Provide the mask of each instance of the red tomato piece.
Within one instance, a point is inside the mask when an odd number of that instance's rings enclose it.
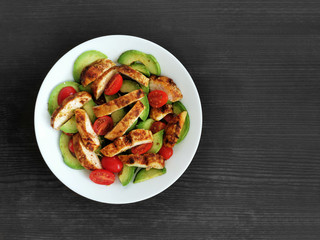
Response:
[[[155,108],[159,108],[166,104],[168,100],[168,96],[164,91],[158,90],[153,90],[155,91],[151,91],[148,95],[148,100],[150,105]]]
[[[77,92],[73,87],[69,86],[67,87],[65,87],[60,90],[58,97],[58,105],[60,106],[65,98],[66,98],[71,95],[75,94]]]
[[[121,171],[123,167],[123,164],[120,159],[116,156],[112,157],[103,157],[101,160],[102,167],[106,170],[111,171],[109,172],[117,173]]]
[[[89,177],[94,183],[104,185],[108,185],[112,184],[115,180],[115,175],[111,172],[107,170],[102,169],[100,170],[95,170],[90,173]]]
[[[107,95],[113,95],[117,93],[120,89],[122,85],[123,81],[123,79],[121,75],[119,74],[115,74],[110,80],[107,85],[104,92]]]
[[[158,121],[156,122],[155,122],[151,125],[150,130],[153,134],[154,134],[162,130],[163,129],[165,129],[166,125],[165,123]]]
[[[170,123],[175,116],[173,115],[175,114],[169,113],[171,114],[167,114],[164,118],[164,120],[168,123]]]
[[[111,117],[109,116],[102,116],[104,117],[100,117],[94,122],[93,127],[94,131],[99,135],[104,135],[108,133],[113,127],[113,121]]]
[[[153,144],[154,143],[145,143],[147,144],[143,144],[132,148],[131,151],[134,154],[140,154],[140,155],[145,153],[150,150]]]
[[[61,131],[68,136],[73,136],[73,134],[72,133],[68,133]]]
[[[169,147],[161,146],[163,147],[159,150],[158,154],[159,154],[166,160],[168,160],[173,154],[173,149]]]
[[[74,154],[74,148],[73,143],[73,139],[72,137],[69,141],[68,146],[70,152]]]

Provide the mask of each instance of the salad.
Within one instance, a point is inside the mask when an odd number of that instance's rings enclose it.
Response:
[[[87,169],[91,171],[89,178],[97,184],[108,185],[113,184],[117,175],[123,187],[131,182],[138,183],[162,175],[166,173],[165,163],[174,153],[173,147],[186,137],[190,126],[190,119],[186,108],[180,101],[183,97],[182,92],[170,77],[161,76],[160,65],[154,56],[135,50],[129,50],[121,54],[116,63],[107,58],[105,54],[94,50],[83,52],[75,61],[73,67],[73,73],[74,81],[67,81],[56,86],[51,92],[48,103],[48,110],[51,117],[51,125],[54,129],[61,130],[59,145],[65,164],[74,170]]]

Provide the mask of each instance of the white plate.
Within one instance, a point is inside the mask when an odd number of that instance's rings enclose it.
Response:
[[[87,198],[100,202],[118,204],[138,202],[156,195],[163,191],[175,182],[183,173],[187,168],[195,155],[200,139],[202,127],[202,112],[200,100],[196,87],[191,77],[183,65],[169,52],[157,44],[141,38],[123,35],[112,35],[97,38],[90,40],[79,45],[71,50],[58,60],[49,72],[41,85],[36,102],[34,120],[36,137],[39,148],[44,159],[48,166],[58,179],[73,191]],[[54,130],[50,125],[50,117],[47,108],[47,104],[50,93],[56,85],[65,81],[73,80],[72,74],[73,64],[76,58],[85,51],[90,50],[97,50],[106,54],[108,58],[116,62],[122,52],[133,49],[149,53],[156,57],[161,67],[161,74],[172,78],[183,93],[182,103],[186,106],[190,117],[190,129],[186,138],[174,147],[174,154],[166,163],[167,174],[136,184],[131,183],[124,187],[122,186],[117,178],[116,182],[109,186],[105,186],[94,184],[89,178],[89,170],[73,170],[64,164],[59,147],[59,141],[60,131]]]

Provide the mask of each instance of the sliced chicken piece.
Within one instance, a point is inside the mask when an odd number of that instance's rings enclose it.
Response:
[[[149,143],[153,142],[153,136],[151,131],[147,130],[139,129],[135,129],[137,130],[132,130],[128,135],[122,136],[114,140],[114,142],[106,146],[102,149],[100,151],[104,156],[111,157],[116,155],[138,145]]]
[[[84,86],[86,86],[97,79],[99,76],[110,68],[116,65],[115,64],[115,63],[108,59],[100,59],[96,61],[87,66],[82,70],[80,78],[81,84]]]
[[[60,127],[74,115],[74,110],[80,108],[88,101],[92,99],[91,95],[84,91],[83,92],[79,92],[72,95],[66,98],[65,98],[60,107],[57,108],[53,113],[51,117],[51,125],[53,128],[58,130]]]
[[[173,108],[171,104],[166,104],[161,107],[159,108],[154,108],[152,107],[150,111],[150,117],[156,121],[160,121],[162,119],[168,114],[173,113]]]
[[[183,96],[180,90],[174,82],[173,80],[167,77],[163,76],[159,76],[152,75],[150,78],[150,91],[157,90],[161,90],[167,93],[168,97],[169,100],[173,102],[179,101],[179,100],[183,98]]]
[[[138,71],[137,71],[130,67],[125,65],[123,65],[119,67],[118,71],[124,75],[125,75],[136,81],[141,84],[147,87],[148,87],[149,83],[149,78],[148,78],[144,75]]]
[[[115,66],[108,69],[108,70],[103,73],[92,83],[91,88],[93,92],[95,99],[98,99],[103,93],[108,83],[113,76],[118,73],[117,68],[119,67]]]
[[[114,139],[119,137],[123,135],[138,118],[143,111],[145,107],[139,100],[132,108],[117,124],[111,131],[104,136],[106,138],[110,140],[114,140]]]
[[[173,118],[171,122],[166,126],[165,131],[164,142],[164,146],[168,147],[173,148],[177,141],[178,141],[180,133],[184,124],[186,116],[187,116],[187,111],[184,111],[180,113],[180,114]]]
[[[76,111],[75,109],[75,116],[77,128],[81,137],[83,143],[86,148],[91,151],[95,151],[100,145],[100,142],[98,136],[94,131],[92,127],[90,119],[88,115],[85,110],[81,109],[77,109]]]
[[[138,89],[138,90],[133,91],[125,95],[108,102],[108,103],[103,104],[95,107],[93,107],[94,115],[95,113],[96,117],[100,117],[111,114],[111,113],[116,111],[129,105],[143,98],[144,97],[144,93],[142,89]]]
[[[100,161],[98,157],[95,153],[95,152],[88,150],[85,146],[81,138],[79,133],[78,133],[73,136],[73,144],[74,150],[76,157],[79,161],[82,166],[87,169],[90,170],[102,169],[102,166]]]
[[[165,161],[163,157],[161,155],[153,153],[147,153],[142,155],[136,154],[124,155],[120,155],[118,156],[121,161],[128,166],[134,166],[144,168],[150,168],[163,169],[165,165]]]

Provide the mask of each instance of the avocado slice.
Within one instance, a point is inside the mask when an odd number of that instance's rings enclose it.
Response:
[[[120,56],[118,60],[119,64],[130,65],[134,62],[141,62],[149,71],[151,73],[155,75],[160,75],[161,73],[160,65],[154,56],[150,54],[147,54],[137,50],[130,50],[123,52]]]
[[[136,167],[130,167],[124,164],[122,169],[119,173],[118,176],[120,181],[123,186],[125,186],[130,183],[131,180],[133,179],[135,171],[138,168]]]
[[[123,80],[123,83],[120,89],[120,92],[124,93],[128,93],[133,91],[136,90],[140,89],[140,85],[136,82],[131,80]]]
[[[154,120],[150,118],[146,120],[143,122],[139,122],[141,123],[137,124],[136,128],[139,129],[141,129],[150,130],[150,129],[152,125],[155,121],[156,120]]]
[[[73,81],[66,81],[56,86],[51,92],[50,97],[49,95],[48,106],[48,110],[50,115],[52,115],[52,114],[57,107],[59,106],[58,103],[58,96],[62,88],[70,86],[73,87],[78,93],[79,91],[79,84]]]
[[[156,153],[161,149],[163,142],[164,129],[154,134],[153,135],[153,144],[151,148],[147,153]]]
[[[91,94],[93,94],[91,87],[91,84],[88,85],[84,87],[85,86],[81,85],[79,87],[80,92],[81,91],[85,91]]]
[[[140,113],[140,118],[143,122],[144,121],[148,118],[150,109],[149,102],[146,94],[142,99],[139,100],[144,104],[145,108],[141,114]]]
[[[188,133],[190,126],[190,121],[189,114],[187,114],[185,121],[185,122],[179,135],[179,138],[176,144],[180,142],[185,138]],[[173,103],[173,113],[177,115],[184,111],[188,111],[187,110],[183,104],[179,101]]]
[[[138,121],[138,119],[127,129],[128,130],[124,133],[127,134],[132,130],[134,129]]]
[[[166,173],[166,168],[160,169],[155,169],[153,168],[149,170],[147,170],[144,168],[142,169],[140,169],[136,175],[134,180],[133,183],[138,183],[151,179],[155,177],[160,176]]]
[[[93,107],[97,105],[96,104],[92,99],[90,100],[83,105],[83,108],[87,113],[92,123],[96,120],[96,117],[93,111]]]
[[[69,150],[68,145],[71,138],[71,136],[69,136],[63,133],[61,133],[59,144],[60,148],[63,158],[64,163],[71,168],[79,170],[84,168],[80,163],[77,158],[73,156],[71,152]]]
[[[121,109],[120,109],[112,113],[111,112],[111,117],[113,121],[114,125],[116,125],[126,114],[126,112],[124,108],[123,108]],[[119,97],[116,93],[115,95],[104,95],[105,97],[106,102],[108,102],[115,99]]]
[[[135,62],[130,65],[131,69],[132,67],[133,69],[138,71],[145,75],[145,76],[150,77],[150,72],[146,67],[144,64],[136,62]]]
[[[73,77],[76,82],[80,82],[80,76],[83,69],[85,67],[90,64],[99,59],[106,58],[107,58],[107,56],[101,52],[94,50],[90,50],[83,53],[75,60],[73,68]]]
[[[78,130],[76,124],[75,116],[74,116],[71,118],[65,123],[61,126],[60,130],[66,133],[70,133],[73,134],[78,132]]]

